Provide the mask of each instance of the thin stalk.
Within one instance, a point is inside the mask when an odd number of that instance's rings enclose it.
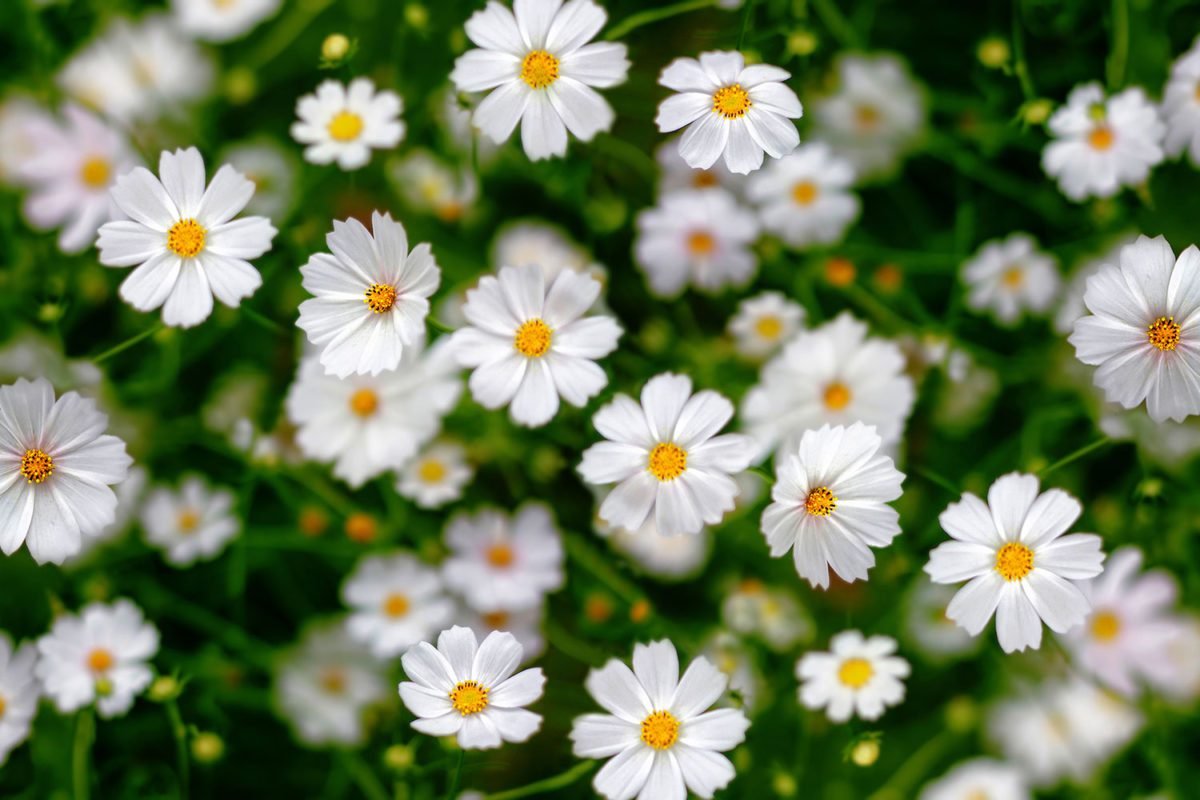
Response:
[[[459,748],[457,757],[449,774],[448,789],[446,800],[456,800],[459,785],[465,757],[465,750]]]
[[[282,325],[259,312],[247,306],[241,306],[242,313],[250,320],[261,327],[277,334],[281,334],[287,331]]]
[[[634,584],[621,576],[613,570],[608,560],[600,556],[577,534],[568,534],[564,538],[567,553],[570,558],[607,586],[618,596],[632,605],[644,599],[643,595]]]
[[[595,762],[587,759],[572,767],[559,775],[533,782],[525,786],[490,794],[485,796],[485,800],[515,800],[568,787],[590,772],[595,767]]]
[[[391,800],[389,794],[379,779],[357,752],[346,750],[337,750],[337,756],[343,768],[351,778],[362,793],[369,800]]]
[[[736,50],[741,51],[748,31],[751,26],[753,15],[755,0],[744,0],[744,8],[738,37],[737,41]]]
[[[75,800],[88,800],[91,785],[90,766],[90,755],[95,733],[95,723],[93,711],[90,707],[81,710],[77,716],[72,758],[72,771],[74,796]]]
[[[167,715],[173,737],[175,741],[180,798],[187,800],[190,792],[190,771],[187,741],[187,732],[176,700],[172,699],[163,704]]]
[[[132,347],[147,338],[155,334],[164,327],[160,322],[147,329],[100,353],[89,360],[94,364],[98,364]]]
[[[1019,82],[1025,101],[1035,100],[1037,96],[1025,56],[1023,30],[1020,17],[1020,0],[1014,0],[1012,30],[1012,36],[1014,60],[1013,70]]]
[[[884,800],[888,798],[913,796],[913,790],[931,770],[942,756],[945,748],[952,740],[951,734],[945,731],[929,739],[908,758],[877,791],[869,796],[867,800]]]
[[[823,24],[842,47],[852,49],[860,47],[859,37],[853,27],[837,7],[836,3],[831,0],[812,0],[812,8]]]
[[[1039,477],[1044,477],[1050,473],[1079,459],[1105,446],[1113,443],[1113,441],[1107,437],[1103,437],[1076,450],[1045,468],[1038,472]]]
[[[716,5],[719,0],[683,0],[672,5],[655,9],[648,9],[631,15],[615,25],[608,32],[604,38],[609,41],[621,39],[637,28],[682,14]]]
[[[1129,22],[1129,5],[1128,0],[1113,0],[1112,13],[1112,44],[1111,51],[1107,64],[1107,80],[1110,91],[1116,91],[1122,87],[1124,83],[1130,43]]]
[[[910,470],[915,474],[957,496],[962,493],[961,489],[948,479],[934,471],[919,467],[914,467]]]

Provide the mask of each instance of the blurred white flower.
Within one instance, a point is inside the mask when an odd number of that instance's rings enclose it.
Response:
[[[897,645],[896,640],[886,636],[873,636],[866,638],[857,630],[848,630],[835,635],[830,642],[830,652],[807,652],[796,664],[796,675],[801,682],[799,696],[803,706],[814,710],[824,708],[829,719],[837,724],[847,722],[853,715],[865,720],[875,720],[881,717],[886,707],[897,705],[903,701],[905,693],[904,679],[910,675],[910,665],[904,658],[894,655]]]
[[[7,632],[0,631],[0,767],[6,762],[9,754],[29,737],[33,719],[37,712],[41,689],[35,677],[35,664],[37,657],[37,646],[31,641],[16,647]]]
[[[1156,685],[1155,689],[1174,702],[1185,704],[1193,702],[1200,694],[1200,618],[1190,614],[1181,620],[1181,624],[1169,644],[1165,656],[1172,668],[1169,677]]]
[[[386,90],[377,91],[371,79],[359,77],[344,85],[334,80],[323,81],[312,94],[302,96],[297,103],[298,120],[291,126],[291,134],[296,141],[306,146],[303,157],[311,163],[321,165],[336,162],[342,170],[354,170],[365,166],[370,158],[372,149],[390,149],[395,147],[405,135],[406,127],[400,116],[403,106],[402,98],[394,92]]]
[[[1137,240],[1135,235],[1125,235],[1099,255],[1085,261],[1073,270],[1062,293],[1054,320],[1054,328],[1057,333],[1065,336],[1071,333],[1076,322],[1088,314],[1084,300],[1087,283],[1106,264],[1120,264],[1120,250]]]
[[[451,83],[441,93],[441,100],[437,107],[450,147],[462,155],[474,157],[480,165],[489,164],[494,160],[499,149],[497,144],[486,137],[479,135],[472,124],[472,109],[460,100],[460,95]],[[472,94],[470,98],[477,99],[477,95]]]
[[[861,201],[851,190],[855,178],[854,169],[849,162],[837,156],[826,143],[816,142],[800,146],[789,155],[769,164],[748,180],[746,192],[748,199],[757,206],[763,227],[792,247],[801,248],[811,245],[826,245],[840,241],[860,213]]]
[[[162,550],[167,561],[176,567],[187,567],[199,560],[213,559],[241,531],[241,522],[235,511],[235,498],[233,492],[224,488],[210,488],[205,479],[198,475],[189,475],[183,479],[178,490],[162,487],[155,488],[149,494],[141,512],[141,523],[148,543]]]
[[[724,704],[744,707],[751,715],[763,700],[763,680],[746,645],[735,635],[727,631],[721,631],[712,637],[702,650],[701,655],[713,663],[729,680]]]
[[[114,541],[127,530],[140,509],[149,474],[141,465],[134,465],[128,470],[126,478],[113,487],[117,499],[114,520],[93,537],[84,537],[80,551],[64,560],[64,566],[79,564],[102,545]]]
[[[286,218],[296,199],[294,192],[296,180],[297,165],[290,151],[286,150],[273,139],[254,139],[231,146],[223,151],[222,162],[230,164],[255,185],[255,193],[246,207],[246,212],[267,217],[278,223]]]
[[[458,612],[457,624],[461,624],[470,628],[480,637],[485,637],[494,631],[506,631],[512,634],[523,649],[522,663],[528,663],[538,658],[545,652],[546,642],[542,632],[542,626],[545,613],[545,603],[540,603],[530,608],[518,611],[510,611],[500,610],[479,612],[465,605]]]
[[[767,291],[741,301],[736,314],[730,320],[728,327],[730,334],[734,336],[736,348],[740,354],[752,358],[761,358],[770,355],[791,339],[800,329],[806,313],[803,307],[787,298],[779,292]]]
[[[765,586],[761,581],[751,578],[742,581],[727,594],[721,605],[721,616],[723,623],[738,634],[760,636],[774,651],[781,652],[789,650],[798,642],[810,640],[815,632],[814,624],[808,614],[790,593],[780,588]]]
[[[478,194],[478,183],[473,173],[467,169],[453,169],[428,151],[418,150],[407,154],[404,158],[389,165],[388,175],[407,204],[413,209],[433,214],[444,222],[450,223],[460,221],[476,201]]]
[[[590,254],[557,226],[540,220],[521,220],[504,225],[497,234],[492,247],[491,263],[496,271],[506,266],[521,267],[532,264],[542,267],[547,283],[552,283],[561,271],[568,270],[588,275],[604,285],[608,275],[604,267],[594,262]]]
[[[941,662],[951,658],[963,657],[980,649],[982,640],[968,633],[947,616],[947,609],[956,592],[954,587],[933,583],[919,576],[907,599],[904,628],[908,638],[929,661]]]
[[[387,556],[372,556],[361,559],[342,585],[341,595],[343,603],[351,610],[346,622],[347,633],[381,659],[394,658],[418,642],[428,640],[451,620],[455,611],[453,601],[444,594],[442,582],[436,569],[425,565],[406,552]]]
[[[1031,800],[1032,795],[1020,770],[1008,763],[986,758],[975,758],[958,764],[936,780],[930,782],[923,787],[918,800]]]
[[[1186,152],[1192,165],[1200,167],[1200,80],[1200,37],[1189,50],[1179,57],[1172,65],[1169,79],[1164,89],[1161,112],[1166,125],[1164,149],[1168,157],[1177,158]]]
[[[694,536],[664,535],[659,533],[653,516],[648,516],[640,529],[629,530],[622,527],[608,524],[598,517],[595,521],[595,531],[601,536],[606,538],[615,550],[625,555],[647,573],[661,580],[683,580],[696,575],[706,563],[712,548],[712,534],[706,527]]]
[[[718,160],[708,169],[697,169],[689,165],[681,155],[679,137],[675,137],[664,142],[655,150],[655,157],[661,171],[659,176],[658,191],[661,196],[683,190],[703,190],[716,188],[723,189],[737,196],[745,189],[746,177],[730,171],[723,160]]]
[[[437,508],[462,497],[464,488],[472,479],[475,471],[467,460],[465,448],[456,442],[439,441],[431,444],[400,470],[396,486],[397,492],[402,496],[413,501],[421,508]]]
[[[277,13],[281,5],[281,0],[172,0],[171,5],[175,20],[181,31],[206,41],[225,42],[241,37],[265,20]]]
[[[1044,314],[1053,304],[1059,292],[1061,281],[1055,259],[1039,251],[1035,240],[1026,233],[1013,233],[1003,239],[986,242],[962,267],[962,278],[967,287],[967,305],[977,311],[989,311],[999,323],[1008,326],[1014,325],[1025,312],[1035,315]]]
[[[20,173],[21,166],[36,156],[41,143],[38,134],[39,129],[56,124],[50,112],[30,98],[22,94],[9,94],[0,101],[0,183],[15,185],[24,183]]]

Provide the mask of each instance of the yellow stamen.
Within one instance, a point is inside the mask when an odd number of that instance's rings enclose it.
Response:
[[[111,166],[106,159],[99,157],[93,157],[86,160],[80,168],[80,178],[87,187],[94,189],[101,189],[108,186],[111,175]]]
[[[1102,642],[1109,642],[1116,638],[1121,629],[1121,622],[1118,616],[1110,611],[1098,611],[1093,615],[1090,626],[1093,637]]]
[[[854,117],[856,125],[861,131],[870,131],[875,129],[878,125],[881,119],[881,115],[879,111],[875,106],[868,104],[863,104],[856,107],[854,113]]]
[[[1010,266],[1003,274],[1001,280],[1002,284],[1006,287],[1014,290],[1022,286],[1024,282],[1024,271],[1018,266]]]
[[[511,547],[504,543],[497,543],[490,546],[486,552],[486,558],[489,564],[495,567],[501,568],[505,568],[509,566],[513,563],[515,555]]]
[[[1008,542],[997,551],[995,569],[1005,580],[1010,582],[1020,580],[1027,576],[1033,569],[1034,556],[1033,551],[1023,544],[1016,542]]]
[[[687,465],[687,451],[677,445],[663,442],[656,445],[651,451],[648,458],[648,470],[659,482],[668,482],[676,479],[685,472]]]
[[[419,478],[426,483],[438,483],[445,479],[447,472],[447,468],[442,462],[432,458],[427,458],[420,465],[418,471]]]
[[[727,119],[736,119],[744,116],[752,105],[748,92],[739,84],[733,84],[719,89],[713,94],[713,111]]]
[[[52,475],[54,471],[53,459],[49,454],[40,449],[26,449],[20,463],[20,473],[30,484],[40,484]]]
[[[510,616],[505,611],[495,611],[482,614],[481,617],[483,622],[490,628],[494,630],[499,630],[506,627]]]
[[[383,611],[385,615],[396,620],[406,615],[410,607],[409,599],[404,595],[399,593],[393,593],[386,596],[383,606]]]
[[[381,314],[391,310],[396,302],[397,292],[395,286],[384,284],[372,284],[365,292],[364,301],[373,313]]]
[[[695,170],[693,174],[692,183],[693,187],[699,189],[711,188],[717,185],[718,181],[714,173],[709,170]]]
[[[687,248],[690,253],[696,256],[706,256],[712,254],[715,249],[716,243],[714,236],[707,232],[703,231],[696,231],[689,234],[687,241]]]
[[[1181,338],[1181,326],[1175,322],[1173,317],[1160,317],[1147,328],[1147,336],[1149,341],[1153,346],[1161,351],[1168,351],[1175,350]]]
[[[668,711],[654,711],[641,722],[641,737],[644,743],[656,750],[667,750],[677,741],[680,724],[676,717]]]
[[[95,673],[101,673],[106,671],[114,665],[115,661],[110,651],[104,648],[95,648],[89,654],[87,660],[87,665],[90,670]]]
[[[177,522],[177,528],[181,534],[190,534],[196,529],[200,521],[200,515],[194,510],[190,509],[186,509],[180,512]]]
[[[350,406],[353,413],[360,417],[366,418],[371,416],[377,411],[379,402],[378,396],[371,388],[360,388],[352,394],[350,401]]]
[[[835,381],[826,387],[823,398],[826,408],[830,410],[837,411],[845,409],[850,403],[853,395],[847,386],[840,382]]]
[[[1105,126],[1097,126],[1088,134],[1088,144],[1094,149],[1098,151],[1105,151],[1109,149],[1113,146],[1115,140],[1115,136],[1111,129]]]
[[[167,231],[167,247],[170,251],[183,258],[192,258],[200,254],[204,250],[207,230],[194,219],[188,218],[177,222]]]
[[[810,181],[803,181],[796,183],[792,190],[792,197],[797,204],[803,206],[807,206],[813,203],[817,198],[819,194],[819,187],[814,183]]]
[[[327,694],[340,695],[344,693],[347,687],[347,677],[345,671],[338,667],[330,667],[323,670],[320,675],[318,681],[320,686]]]
[[[559,78],[559,59],[544,50],[535,50],[528,53],[523,60],[520,77],[531,89],[543,89],[554,83]]]
[[[823,486],[812,489],[805,500],[805,507],[808,514],[816,516],[827,517],[837,508],[837,497],[833,495],[832,491]]]
[[[448,694],[454,708],[463,716],[467,716],[481,712],[489,705],[489,690],[476,681],[472,680],[459,682]]]
[[[755,322],[755,331],[760,338],[770,341],[773,341],[779,337],[783,330],[783,322],[779,317],[772,315],[764,315]]]
[[[331,137],[338,142],[348,142],[356,140],[362,132],[364,127],[363,119],[357,114],[344,109],[334,116],[328,124],[327,129]]]
[[[549,351],[552,340],[552,330],[542,319],[534,318],[523,322],[514,334],[514,348],[525,357],[535,358],[541,357]]]
[[[842,663],[838,671],[838,679],[844,685],[853,689],[860,689],[872,678],[874,671],[870,662],[861,658],[849,658]]]

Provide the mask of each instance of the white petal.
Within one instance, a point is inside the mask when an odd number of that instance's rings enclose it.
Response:
[[[484,640],[475,654],[471,674],[473,678],[487,687],[493,687],[509,678],[521,662],[522,656],[522,647],[511,633],[500,631],[492,631]]]
[[[576,717],[573,723],[570,737],[573,743],[573,751],[576,756],[583,758],[608,758],[626,749],[640,744],[640,735],[638,725],[611,715],[591,713]]]
[[[654,750],[644,746],[634,746],[618,754],[610,760],[598,771],[593,780],[593,786],[598,793],[609,800],[632,800],[643,788],[654,762]]]
[[[727,751],[732,749],[743,742],[750,723],[743,711],[739,709],[723,708],[710,711],[686,721],[680,731],[680,742],[695,748],[707,750]]]
[[[654,709],[645,690],[628,666],[618,660],[612,659],[601,668],[591,670],[586,678],[585,685],[588,691],[599,705],[612,714],[628,723],[639,725]]]
[[[565,155],[567,147],[567,131],[563,121],[544,91],[534,91],[529,93],[529,97],[521,122],[521,135],[523,147],[527,156],[532,160],[540,160],[555,156]]]
[[[1007,653],[1024,650],[1029,647],[1039,649],[1042,636],[1042,623],[1030,600],[1026,597],[1018,583],[1007,583],[1001,591],[999,604],[996,610],[996,627],[1001,648]]]
[[[674,646],[668,639],[647,644],[635,644],[633,656],[633,671],[639,682],[646,692],[654,709],[668,709],[677,688],[679,677],[678,655]]]

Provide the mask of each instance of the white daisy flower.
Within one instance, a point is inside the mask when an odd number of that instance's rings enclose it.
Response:
[[[146,621],[141,610],[129,600],[121,599],[111,604],[94,603],[87,606],[78,614],[64,614],[56,618],[49,632],[38,640],[39,659],[35,670],[46,696],[52,700],[60,713],[68,714],[94,703],[101,717],[108,718],[125,715],[136,698],[151,682],[153,673],[147,662],[157,654],[159,647],[159,634],[155,626]]]
[[[1177,158],[1186,152],[1193,166],[1200,166],[1200,37],[1191,48],[1173,63],[1169,79],[1164,89],[1161,112],[1166,125],[1164,149],[1169,157]]]
[[[279,222],[288,216],[295,200],[294,188],[296,181],[297,165],[291,152],[282,147],[272,139],[255,139],[247,142],[236,144],[223,151],[222,163],[229,163],[255,185],[255,193],[246,207],[247,213],[264,216]]]
[[[302,96],[297,103],[298,121],[291,126],[291,136],[305,147],[304,158],[311,163],[321,165],[336,162],[342,170],[354,170],[368,164],[372,149],[390,149],[395,147],[405,135],[406,126],[399,118],[404,105],[401,96],[389,90],[376,91],[373,81],[360,76],[346,86],[334,80],[323,81],[312,94]]]
[[[584,480],[594,485],[617,484],[600,505],[599,516],[606,523],[638,531],[652,513],[659,534],[698,533],[705,524],[716,525],[733,506],[740,489],[731,476],[747,469],[755,447],[750,438],[739,434],[716,435],[733,417],[733,403],[711,389],[692,394],[692,380],[686,376],[664,373],[651,378],[642,389],[640,404],[622,393],[594,414],[593,425],[606,440],[592,445],[585,451],[578,469]]]
[[[768,587],[756,578],[750,578],[742,581],[727,594],[722,603],[721,616],[723,623],[732,630],[744,636],[756,636],[765,641],[770,648],[778,652],[785,652],[800,642],[811,640],[815,632],[815,627],[809,615],[792,594],[777,587]]]
[[[1157,684],[1155,689],[1177,704],[1189,704],[1200,696],[1200,618],[1190,614],[1180,619],[1180,625],[1167,650],[1166,657],[1171,667],[1171,673],[1168,679]]]
[[[462,497],[463,490],[473,477],[475,471],[467,459],[465,447],[457,443],[448,441],[439,441],[431,444],[412,460],[399,472],[396,489],[401,496],[411,500],[419,507],[429,509],[441,507]]]
[[[749,200],[757,206],[764,228],[795,248],[831,244],[841,240],[852,223],[858,218],[861,208],[860,200],[851,190],[855,178],[854,169],[849,162],[837,156],[826,143],[816,142],[799,147],[791,154],[768,165],[749,179],[746,192]]]
[[[904,628],[907,640],[915,646],[928,661],[943,662],[949,659],[964,657],[979,650],[982,640],[971,635],[947,616],[946,611],[956,592],[954,587],[933,583],[918,577],[907,599]]]
[[[110,487],[125,480],[131,463],[121,439],[103,433],[108,424],[108,417],[96,409],[95,401],[70,391],[56,400],[50,382],[40,378],[32,382],[23,379],[0,388],[0,550],[11,556],[24,541],[36,563],[60,563],[81,550],[83,537],[95,537],[116,519],[117,496]]]
[[[1071,200],[1081,201],[1090,197],[1112,197],[1123,187],[1141,183],[1164,157],[1162,144],[1166,129],[1155,106],[1140,87],[1130,87],[1111,97],[1106,97],[1104,89],[1096,82],[1075,87],[1068,96],[1067,103],[1050,117],[1047,127],[1054,138],[1045,147],[1042,157],[1043,170],[1058,182],[1060,190]]]
[[[732,173],[721,159],[707,169],[697,169],[689,165],[680,154],[680,136],[663,142],[655,151],[655,157],[660,169],[658,191],[661,196],[678,191],[693,190],[699,191],[720,188],[738,197],[745,188],[746,176]]]
[[[53,116],[39,104],[23,94],[9,94],[0,101],[0,183],[19,186],[25,182],[21,176],[21,166],[36,156],[41,144],[38,130],[56,124]]]
[[[471,515],[460,513],[451,518],[445,530],[445,540],[450,553],[442,565],[443,580],[450,589],[463,597],[472,608],[480,612],[525,610],[539,606],[545,595],[564,586],[564,553],[561,536],[549,509],[541,503],[527,502],[511,516],[490,508]]]
[[[739,205],[731,195],[720,189],[699,191],[680,191],[661,197],[657,206],[639,212],[636,221],[638,233],[633,247],[637,265],[645,274],[652,293],[665,299],[677,296],[689,282],[703,291],[714,292],[730,285],[737,287],[748,283],[757,270],[757,259],[751,247],[759,234],[759,225],[755,214]]]
[[[149,543],[162,550],[167,561],[175,567],[188,567],[199,560],[209,560],[217,556],[241,530],[240,520],[235,511],[235,495],[230,489],[210,487],[200,475],[189,475],[183,479],[178,490],[160,486],[149,493],[141,513],[141,524]]]
[[[458,222],[471,208],[478,198],[478,183],[474,173],[468,168],[453,169],[428,151],[420,150],[407,154],[404,158],[389,165],[388,175],[406,203],[413,209],[433,214],[446,223]]]
[[[1136,236],[1127,236],[1122,237],[1100,255],[1089,259],[1075,268],[1066,283],[1054,319],[1054,328],[1057,333],[1066,336],[1072,333],[1075,323],[1088,314],[1084,299],[1088,281],[1106,264],[1119,264],[1121,250],[1136,240]]]
[[[546,642],[542,632],[542,626],[545,613],[545,604],[539,604],[528,609],[517,611],[507,611],[501,610],[478,612],[465,605],[459,610],[457,622],[470,628],[480,637],[486,637],[494,631],[506,631],[512,634],[523,649],[522,663],[528,663],[538,658],[545,652]]]
[[[97,244],[102,264],[113,267],[138,266],[121,284],[120,296],[141,312],[163,307],[162,321],[169,326],[193,327],[211,315],[214,297],[233,309],[261,285],[261,276],[247,259],[257,258],[269,250],[277,230],[267,218],[254,216],[235,219],[252,197],[255,186],[231,166],[223,165],[206,185],[204,160],[195,147],[161,154],[158,178],[142,166],[120,176],[111,191],[114,202],[131,219],[108,222],[100,228]]]
[[[399,683],[400,696],[407,708],[419,718],[410,723],[415,730],[433,736],[456,736],[459,746],[465,750],[498,748],[505,742],[524,742],[540,729],[543,717],[524,708],[542,697],[545,677],[540,667],[514,672],[523,659],[522,647],[511,633],[494,631],[479,644],[473,631],[460,625],[440,633],[437,648],[424,641],[404,653],[402,664],[409,680]]]
[[[41,691],[35,676],[35,664],[37,657],[36,644],[27,642],[16,648],[6,632],[0,631],[0,767],[5,763],[10,753],[29,737]]]
[[[968,581],[947,608],[946,615],[976,637],[995,614],[997,634],[1004,652],[1040,648],[1043,622],[1056,632],[1063,633],[1085,621],[1091,606],[1076,582],[1100,575],[1104,558],[1100,537],[1092,534],[1065,534],[1083,511],[1079,502],[1059,488],[1040,493],[1037,476],[1011,473],[996,480],[989,489],[987,503],[969,491],[939,515],[940,525],[953,540],[935,547],[924,569],[936,583],[953,584]]]
[[[1032,800],[1032,795],[1020,770],[1004,762],[986,758],[976,758],[957,764],[945,774],[924,786],[918,800]]]
[[[867,325],[845,312],[817,328],[800,333],[763,367],[759,382],[746,394],[739,412],[749,431],[760,445],[760,458],[778,447],[780,453],[796,452],[803,432],[825,425],[847,425],[857,421],[874,426],[886,446],[899,441],[916,397],[912,379],[905,371],[905,357],[897,344],[885,339],[868,337]]]
[[[583,316],[600,295],[601,286],[596,279],[565,269],[548,286],[542,269],[535,265],[502,268],[497,276],[482,276],[477,287],[468,291],[463,312],[469,324],[452,334],[451,345],[460,364],[473,370],[468,383],[475,401],[493,410],[508,405],[512,421],[530,428],[546,424],[558,413],[560,396],[573,406],[581,408],[607,384],[607,374],[594,362],[615,350],[622,329],[613,318],[605,315]]]
[[[968,289],[966,301],[969,307],[980,312],[989,311],[1000,324],[1010,326],[1015,324],[1025,312],[1039,316],[1047,312],[1057,298],[1061,284],[1057,264],[1053,257],[1039,251],[1035,240],[1026,233],[1014,233],[1003,239],[987,242],[962,266],[962,278]]]
[[[701,53],[699,59],[677,58],[664,68],[658,80],[660,85],[677,92],[660,103],[655,120],[660,132],[670,132],[687,127],[679,142],[679,153],[690,167],[707,170],[722,158],[732,173],[747,174],[762,167],[764,152],[777,159],[790,154],[799,143],[799,134],[792,120],[802,117],[803,110],[797,94],[783,83],[792,76],[785,69],[765,64],[746,65],[741,52],[718,51]]]
[[[181,31],[202,40],[217,42],[224,42],[239,38],[279,11],[281,0],[172,0],[171,4],[175,20]]]
[[[609,800],[684,798],[688,792],[708,799],[734,779],[735,767],[724,754],[742,743],[750,723],[742,710],[732,708],[708,709],[725,693],[729,679],[703,656],[692,660],[681,679],[677,651],[672,641],[664,640],[633,647],[633,669],[613,658],[603,668],[591,670],[584,684],[593,698],[607,713],[589,713],[575,718],[570,736],[576,757],[609,759],[594,777],[592,784],[597,793]]]
[[[905,695],[904,679],[910,675],[910,665],[904,658],[894,655],[898,643],[888,636],[873,636],[866,638],[857,630],[848,630],[835,635],[830,641],[830,652],[808,652],[796,664],[796,674],[801,683],[798,696],[804,706],[813,710],[825,708],[828,718],[835,723],[846,723],[853,715],[865,720],[879,720],[887,707],[901,704]]]
[[[479,165],[489,165],[494,161],[499,150],[499,146],[486,137],[481,136],[472,123],[472,108],[464,101],[468,96],[459,93],[452,84],[448,84],[440,93],[441,99],[435,109],[445,133],[447,148],[464,156],[473,156]],[[475,105],[478,98],[477,94],[470,95],[471,106]]]
[[[744,356],[751,358],[762,358],[770,355],[792,338],[801,328],[806,313],[803,307],[778,292],[768,291],[739,302],[737,313],[730,320],[728,327],[730,333],[734,338],[737,351]]]
[[[694,536],[672,536],[659,533],[654,517],[648,515],[642,526],[634,531],[619,526],[609,525],[597,517],[594,525],[597,534],[607,539],[613,548],[635,563],[643,571],[661,580],[676,581],[693,577],[699,573],[707,562],[712,549],[712,534],[706,527]]]
[[[1077,359],[1097,368],[1093,381],[1103,390],[1107,399],[1128,409],[1138,407],[1144,400],[1150,417],[1158,423],[1168,419],[1179,422],[1200,412],[1200,251],[1191,245],[1176,259],[1171,247],[1162,236],[1151,239],[1144,236],[1121,250],[1119,265],[1107,264],[1089,280],[1084,300],[1090,314],[1078,320],[1068,341],[1075,347]]]
[[[141,506],[148,479],[148,474],[145,468],[139,465],[134,465],[128,470],[126,478],[114,487],[117,503],[113,522],[106,526],[96,535],[82,539],[82,547],[80,551],[64,560],[64,566],[72,566],[83,563],[89,556],[104,545],[113,542],[127,531]]]
[[[455,610],[453,601],[443,594],[442,582],[436,569],[425,565],[409,554],[399,553],[389,556],[373,556],[362,559],[342,584],[341,599],[352,610],[345,624],[351,637],[370,649],[375,656],[382,659],[394,658],[416,643],[430,638],[453,618]]]
[[[599,265],[583,247],[574,241],[559,227],[540,220],[522,220],[502,226],[493,243],[491,263],[497,272],[505,266],[522,267],[528,265],[537,265],[543,270],[547,284],[552,284],[562,270],[568,270],[588,275],[603,285],[607,279],[607,274],[603,266]]]
[[[373,211],[371,232],[355,218],[333,222],[333,230],[325,239],[332,254],[315,253],[301,269],[304,289],[314,296],[300,304],[297,326],[304,330],[310,342],[320,348],[320,362],[329,374],[344,378],[353,374],[377,374],[398,368],[406,347],[421,346],[430,305],[428,298],[437,290],[442,275],[427,242],[410,249],[405,227],[385,213]]]
[[[848,427],[828,425],[804,432],[797,451],[782,454],[770,505],[763,511],[761,527],[772,557],[783,557],[791,549],[798,574],[814,587],[829,587],[829,568],[846,582],[864,579],[876,561],[870,547],[887,547],[900,532],[898,511],[886,504],[900,498],[903,478],[890,457],[880,452],[883,443],[873,427],[856,422]]]
[[[460,92],[489,92],[473,112],[473,124],[496,144],[505,142],[520,122],[522,145],[531,161],[566,155],[568,130],[582,141],[590,141],[597,133],[610,130],[615,118],[612,108],[594,88],[609,88],[625,82],[629,65],[624,44],[591,41],[607,21],[607,11],[591,0],[515,0],[512,10],[493,0],[482,10],[475,12],[466,23],[466,35],[477,47],[458,57],[450,77]]]

